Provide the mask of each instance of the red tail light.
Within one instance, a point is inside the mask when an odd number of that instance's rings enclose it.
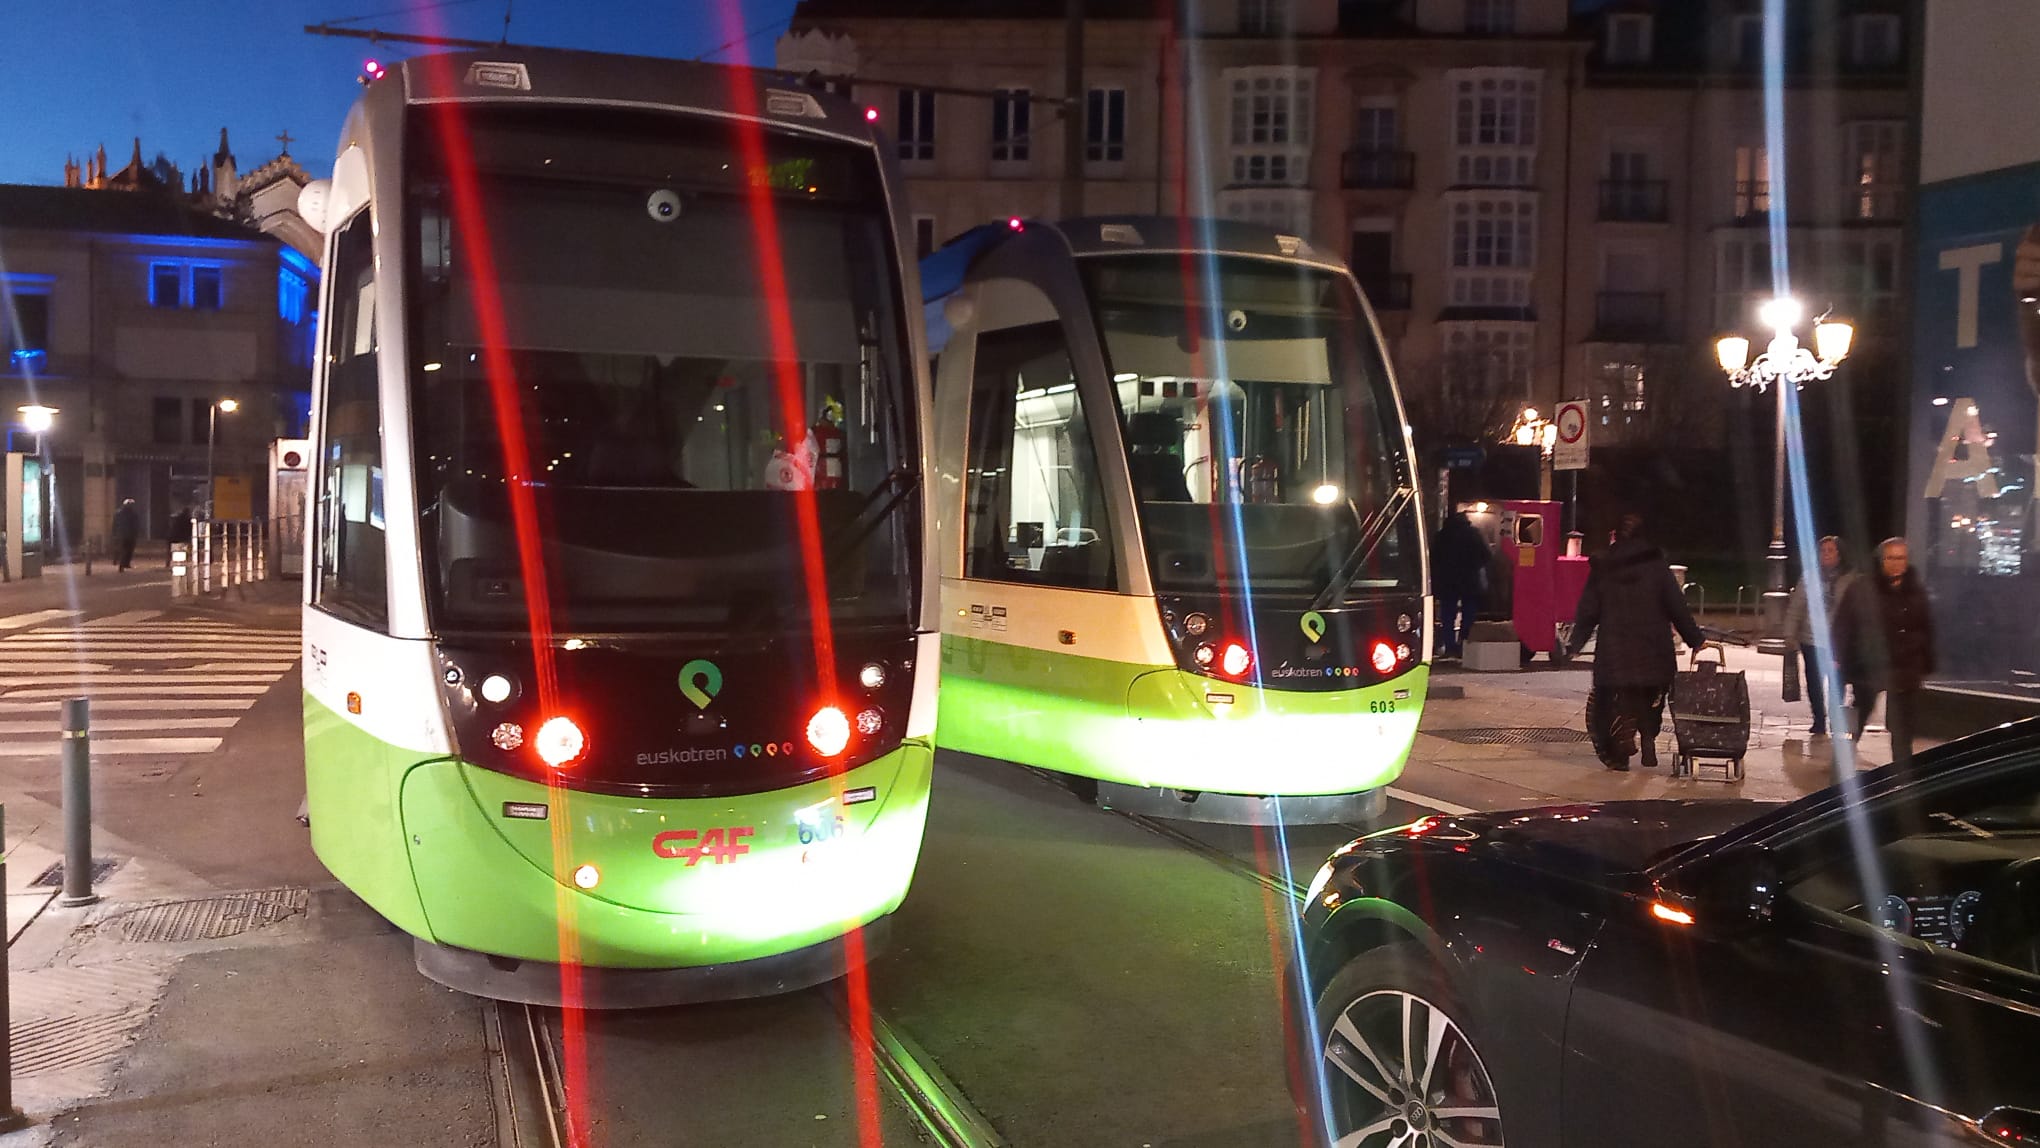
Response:
[[[1231,677],[1241,677],[1252,668],[1252,654],[1244,645],[1237,642],[1228,642],[1223,648],[1220,658],[1220,667],[1222,672]]]
[[[806,726],[806,737],[811,747],[821,756],[826,758],[838,756],[846,749],[850,734],[849,720],[841,709],[831,705],[821,707],[813,714]]]
[[[555,716],[544,722],[532,739],[532,744],[540,759],[553,769],[563,769],[579,761],[585,755],[586,741],[584,733],[569,717]]]
[[[1393,672],[1398,662],[1398,655],[1394,645],[1384,640],[1376,640],[1370,648],[1370,661],[1376,672],[1385,675]]]

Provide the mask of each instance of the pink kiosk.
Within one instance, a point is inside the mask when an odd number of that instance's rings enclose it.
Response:
[[[1566,661],[1564,643],[1570,640],[1577,607],[1588,576],[1590,561],[1580,553],[1580,536],[1562,534],[1561,504],[1556,501],[1508,500],[1501,502],[1497,534],[1499,558],[1512,573],[1511,620],[1522,646],[1522,660],[1525,665],[1537,654],[1545,654],[1554,664]]]

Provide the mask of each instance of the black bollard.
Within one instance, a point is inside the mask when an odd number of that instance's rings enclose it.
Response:
[[[57,903],[63,907],[79,907],[95,903],[99,898],[92,888],[90,757],[88,700],[82,697],[69,699],[63,705],[62,757],[62,797],[65,857],[63,868],[63,891]]]

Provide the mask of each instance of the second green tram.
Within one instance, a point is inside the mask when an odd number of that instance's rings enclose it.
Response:
[[[922,261],[923,294],[936,364],[936,440],[942,588],[941,746],[1068,774],[1110,807],[1183,819],[1253,823],[1349,821],[1378,815],[1410,752],[1426,687],[1431,651],[1425,544],[1407,427],[1376,324],[1348,270],[1298,238],[1238,223],[1148,217],[1005,223],[967,233]]]

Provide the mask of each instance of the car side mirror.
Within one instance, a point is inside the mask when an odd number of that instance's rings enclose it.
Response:
[[[1680,873],[1669,885],[1691,920],[1687,923],[1710,932],[1734,935],[1754,930],[1771,921],[1781,882],[1776,862],[1769,850],[1756,846],[1736,846],[1692,868],[1691,873]]]

